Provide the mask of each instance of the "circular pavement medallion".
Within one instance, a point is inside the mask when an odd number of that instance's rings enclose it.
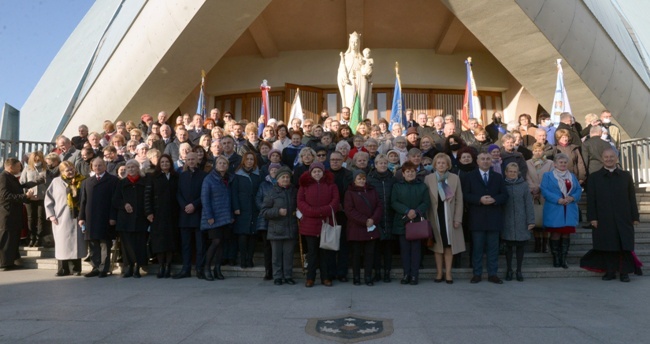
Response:
[[[373,318],[351,314],[324,318],[309,318],[305,329],[307,333],[313,336],[327,339],[344,343],[354,343],[388,336],[393,333],[393,328],[392,319]]]

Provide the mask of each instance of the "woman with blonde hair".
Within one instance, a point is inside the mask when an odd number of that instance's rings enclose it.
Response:
[[[544,153],[545,143],[537,142],[532,145],[533,157],[526,162],[527,166],[527,173],[525,177],[528,184],[529,190],[533,198],[534,206],[543,206],[545,200],[541,193],[540,185],[541,185],[543,175],[547,172],[550,172],[554,167],[553,161],[548,159]],[[546,253],[548,252],[548,247],[547,249],[549,232],[535,231],[533,233],[535,239],[534,252],[539,253],[539,252]]]
[[[20,177],[20,184],[31,182],[39,184],[31,188],[36,198],[30,198],[28,202],[25,206],[28,222],[28,227],[30,234],[30,238],[29,247],[38,247],[42,246],[42,242],[43,236],[47,234],[46,230],[44,202],[45,193],[47,186],[45,183],[45,170],[43,153],[39,151],[35,151],[30,154],[28,160],[27,165],[23,170]]]
[[[72,273],[78,276],[82,274],[81,260],[87,253],[84,236],[78,224],[80,194],[79,190],[85,177],[77,172],[70,161],[65,161],[58,165],[61,176],[55,178],[47,189],[44,202],[46,218],[52,223],[52,228],[55,244],[55,255],[58,267],[56,277],[70,275],[70,264],[72,264]]]
[[[445,280],[447,284],[453,284],[452,271],[453,254],[465,252],[465,243],[462,224],[463,214],[463,196],[459,177],[449,171],[452,167],[450,157],[444,153],[439,153],[434,157],[433,164],[434,172],[423,179],[429,191],[430,205],[427,217],[430,219],[434,235],[435,243],[432,249],[435,254],[436,269],[437,273],[434,282],[439,283],[443,281],[443,260],[445,267]]]

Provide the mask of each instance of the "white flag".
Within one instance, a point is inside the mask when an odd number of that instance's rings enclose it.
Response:
[[[303,114],[303,112],[299,95],[299,89],[296,89],[296,94],[290,111],[289,126],[294,118],[298,118],[302,121],[304,121]]]
[[[568,98],[566,90],[564,86],[563,77],[563,70],[561,64],[562,59],[557,59],[557,74],[556,87],[551,113],[551,119],[556,128],[560,121],[560,117],[561,113],[566,112],[571,113],[571,109]]]

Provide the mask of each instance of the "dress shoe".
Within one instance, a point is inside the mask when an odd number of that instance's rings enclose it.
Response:
[[[81,276],[82,275],[81,271],[77,271],[72,274],[75,276]]]
[[[284,278],[284,283],[290,285],[294,285],[297,283],[291,278],[286,278],[285,280]]]
[[[620,277],[620,281],[623,282],[630,282],[630,279],[628,274],[621,274]]]
[[[99,273],[98,277],[101,278],[105,278],[109,275],[108,274],[107,272],[103,272]]]
[[[616,278],[616,274],[612,272],[607,272],[602,278],[603,281],[607,281],[614,280]]]
[[[327,287],[331,287],[333,285],[331,280],[327,279],[323,281],[322,284]]]
[[[516,280],[520,282],[523,282],[524,280],[523,275],[521,271],[517,271],[519,272],[516,272]]]
[[[365,280],[365,284],[368,286],[373,286],[374,284],[374,278],[366,278]]]
[[[482,279],[480,275],[474,275],[470,281],[470,283],[475,284],[481,282]]]
[[[213,281],[215,280],[211,270],[212,269],[209,268],[205,269],[203,275],[204,273],[204,279],[207,281]]]
[[[343,283],[348,282],[348,278],[345,276],[340,276],[339,275],[338,280]]]
[[[513,273],[514,274],[512,270],[508,270],[506,273],[505,280],[508,281],[512,281],[513,277]]]
[[[99,276],[100,272],[98,271],[100,270],[94,269],[93,270],[85,274],[84,277],[88,277],[88,278],[92,277],[96,277]]]
[[[355,277],[353,279],[353,285],[358,286],[361,284],[360,279],[361,278]]]
[[[180,271],[180,272],[172,276],[172,279],[179,279],[191,277],[191,273],[188,271]]]
[[[409,284],[412,285],[418,285],[419,281],[418,283],[418,277],[412,277],[412,278]]]
[[[445,280],[446,284],[452,284],[454,283],[453,279],[447,279]]]
[[[140,270],[139,266],[136,265],[133,272],[133,277],[136,278],[141,278]]]
[[[434,278],[434,283],[441,283],[443,280],[442,276],[441,278]]]
[[[213,275],[216,280],[224,280],[225,278],[221,271],[221,265],[216,265],[214,269],[214,275]]]
[[[495,276],[489,276],[488,279],[489,282],[497,284],[503,284],[503,282],[498,276],[494,275]]]
[[[305,283],[305,287],[310,288],[314,286],[314,280],[308,279]]]
[[[277,285],[282,285],[283,283],[282,279],[278,278],[274,280],[274,284]]]
[[[400,284],[405,285],[410,283],[411,281],[411,276],[404,276],[400,282]]]
[[[196,277],[199,279],[205,279],[205,275],[204,275],[203,271],[198,270],[197,272],[196,270]]]
[[[58,272],[54,275],[58,277],[66,276],[70,275],[70,272],[69,271],[59,270],[61,271],[56,271]]]
[[[23,269],[23,267],[19,265],[13,264],[14,265],[9,265],[2,268],[3,271],[10,271]]]

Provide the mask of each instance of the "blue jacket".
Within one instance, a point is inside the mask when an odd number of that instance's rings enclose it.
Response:
[[[508,194],[504,180],[501,174],[495,172],[490,169],[488,176],[488,183],[486,186],[479,168],[468,173],[462,180],[463,201],[466,205],[468,213],[469,231],[501,231],[504,224],[504,219],[503,208],[508,199]],[[488,205],[481,204],[480,199],[485,195],[490,195],[495,201],[495,203]]]
[[[205,172],[197,168],[195,171],[185,171],[181,173],[179,177],[177,197],[179,208],[179,228],[199,228],[201,217],[201,196],[202,184],[206,174]],[[195,211],[191,214],[187,214],[184,209],[190,203],[194,205]]]
[[[231,206],[231,187],[234,176],[231,174],[226,174],[228,181],[225,182],[221,175],[214,169],[203,181],[201,192],[201,200],[203,204],[200,223],[200,229],[205,230],[217,228],[232,223],[233,219],[233,212]],[[215,220],[212,225],[208,224],[209,219]]]
[[[261,182],[261,178],[259,174],[259,169],[256,168],[253,172],[247,173],[242,169],[237,170],[232,180],[232,212],[239,210],[240,214],[235,216],[235,221],[233,231],[236,234],[254,234],[257,229],[257,220],[259,213],[259,209],[255,203],[255,198]]]
[[[261,211],[263,205],[264,197],[269,194],[276,182],[271,182],[272,178],[268,174],[264,181],[260,185],[256,195],[255,201],[257,208]],[[260,212],[258,216],[256,229],[266,231],[268,228],[268,222],[264,215]]]
[[[579,217],[578,216],[579,209],[577,203],[580,199],[582,193],[582,189],[575,174],[571,173],[571,179],[572,187],[568,194],[576,200],[566,206],[558,204],[559,199],[563,197],[558,184],[558,181],[551,171],[544,173],[540,187],[541,192],[545,200],[543,211],[543,223],[544,227],[558,228],[568,226],[577,227]]]

